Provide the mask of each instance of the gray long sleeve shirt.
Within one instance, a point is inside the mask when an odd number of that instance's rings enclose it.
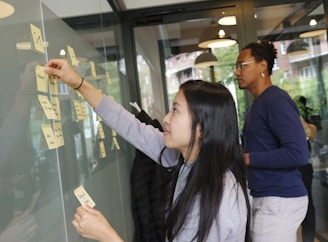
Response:
[[[146,125],[138,120],[135,116],[107,96],[104,96],[100,104],[95,108],[95,112],[102,118],[105,123],[127,141],[140,150],[152,159],[158,162],[161,151],[165,145],[163,133],[157,129],[150,125]],[[244,241],[245,235],[247,216],[247,209],[244,195],[242,190],[231,171],[227,171],[225,175],[223,195],[220,208],[215,220],[211,227],[206,241],[215,242],[240,242]],[[187,217],[184,227],[173,241],[180,242],[191,242],[198,228],[200,208],[199,207],[199,199],[196,199],[191,212]],[[193,164],[186,162],[181,168],[175,189],[173,203],[178,196],[183,190],[185,186],[187,177]],[[162,159],[162,165],[167,166],[176,165],[180,154],[176,150],[167,148],[164,153]]]

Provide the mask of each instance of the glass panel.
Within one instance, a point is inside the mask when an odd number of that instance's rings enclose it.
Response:
[[[115,16],[107,14],[106,23],[102,21],[109,6],[102,8],[100,0],[94,16],[92,26],[84,26],[89,16],[81,16],[70,19],[61,19],[61,14],[46,1],[33,0],[26,3],[19,1],[12,3],[16,11],[10,16],[0,19],[1,37],[1,59],[0,95],[1,105],[0,116],[1,128],[0,155],[1,177],[0,241],[82,241],[80,237],[71,224],[75,210],[80,205],[73,193],[74,189],[82,185],[94,200],[97,208],[110,220],[113,226],[126,241],[132,241],[133,229],[130,205],[130,192],[129,176],[132,150],[123,140],[103,124],[83,98],[58,80],[48,79],[42,68],[49,58],[67,58],[78,72],[106,94],[111,96],[121,103],[122,86],[125,80],[124,61],[117,58],[122,55],[119,45],[116,41],[119,25]],[[72,29],[70,21],[81,24],[84,28]],[[69,1],[74,6],[78,6],[80,1]],[[95,5],[94,1],[88,0],[90,5]]]
[[[328,239],[328,218],[325,202],[327,194],[326,186],[328,185],[328,129],[327,102],[328,80],[327,69],[328,63],[327,52],[328,54],[326,29],[324,15],[324,7],[322,1],[311,1],[310,5],[304,2],[289,4],[264,7],[256,9],[258,36],[259,39],[268,39],[272,41],[278,51],[278,56],[277,61],[274,67],[272,78],[273,83],[287,91],[291,97],[299,99],[302,95],[306,100],[306,106],[301,110],[308,112],[308,120],[317,126],[318,130],[315,140],[311,142],[311,161],[313,162],[314,174],[312,187],[313,191],[313,198],[316,211],[316,225],[317,237]]]
[[[0,20],[1,36],[1,75],[0,79],[1,91],[0,97],[1,101],[1,143],[0,147],[1,171],[1,193],[0,197],[2,208],[0,212],[1,241],[48,241],[48,237],[55,237],[59,241],[66,241],[65,223],[61,189],[59,175],[59,168],[56,156],[56,151],[52,149],[40,149],[41,125],[49,122],[42,122],[43,116],[39,119],[35,116],[38,104],[36,78],[36,64],[45,63],[46,59],[45,54],[38,51],[32,51],[32,32],[30,23],[42,30],[42,23],[41,6],[39,0],[33,0],[28,3],[22,3],[14,5],[15,10],[13,14]],[[39,49],[44,51],[44,45],[37,38],[35,42],[41,44]],[[36,37],[44,37],[36,31]]]
[[[150,116],[161,120],[163,116],[170,106],[180,84],[190,79],[201,79],[212,82],[222,82],[229,86],[237,100],[237,95],[234,81],[234,74],[235,60],[238,54],[238,43],[231,46],[219,48],[204,48],[198,47],[199,40],[202,32],[209,28],[215,29],[217,35],[220,28],[229,33],[232,39],[237,40],[237,29],[235,23],[232,25],[226,25],[218,24],[218,20],[223,17],[232,16],[236,16],[235,8],[221,8],[213,10],[214,14],[210,14],[216,17],[209,17],[201,18],[197,17],[176,23],[163,24],[152,26],[139,27],[135,28],[136,43],[137,49],[137,58],[140,88],[142,100],[141,104],[144,110],[148,112]],[[213,54],[218,61],[203,67],[195,67],[195,59],[203,53]],[[200,16],[196,12],[193,16]],[[244,95],[240,93],[241,99]],[[204,11],[201,15],[205,16]],[[162,82],[164,79],[164,87]]]

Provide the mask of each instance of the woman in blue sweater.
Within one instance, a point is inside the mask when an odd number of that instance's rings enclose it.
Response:
[[[243,48],[238,57],[236,64],[236,74],[239,88],[248,90],[254,98],[246,113],[243,131],[244,154],[245,162],[248,167],[248,183],[252,199],[252,216],[251,236],[253,242],[275,242],[280,241],[297,242],[297,230],[305,216],[307,210],[308,198],[298,167],[307,164],[309,155],[304,131],[301,123],[298,109],[293,101],[285,91],[273,85],[270,78],[276,55],[276,50],[272,43],[263,41],[249,44]]]
[[[45,68],[46,73],[51,74],[79,92],[92,106],[97,114],[99,114],[104,122],[121,136],[153,160],[172,170],[172,178],[166,188],[167,194],[165,202],[166,208],[166,241],[187,242],[195,241],[200,242],[206,241],[215,242],[235,242],[248,241],[248,200],[246,188],[245,166],[239,142],[236,108],[232,96],[226,87],[220,84],[201,81],[189,81],[181,85],[180,89],[175,98],[170,112],[163,118],[164,128],[164,133],[152,126],[141,123],[137,118],[114,101],[103,94],[89,83],[81,78],[69,65],[65,59],[49,60]],[[73,225],[82,236],[103,242],[108,241],[122,241],[101,213],[97,210],[86,207],[79,207],[74,216]]]

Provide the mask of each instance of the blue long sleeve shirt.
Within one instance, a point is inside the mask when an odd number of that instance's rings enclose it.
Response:
[[[307,146],[305,133],[300,120],[300,114],[294,102],[286,92],[275,86],[271,86],[265,90],[262,94],[253,101],[246,113],[243,131],[244,145],[244,152],[249,153],[250,159],[250,164],[248,168],[248,185],[252,196],[257,197],[271,196],[288,197],[297,197],[306,195],[307,192],[301,179],[301,175],[297,167],[307,164],[309,155]]]

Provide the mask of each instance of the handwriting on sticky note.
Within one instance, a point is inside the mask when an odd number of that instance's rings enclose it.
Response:
[[[76,197],[79,201],[82,204],[80,205],[85,205],[85,204],[92,208],[96,205],[92,198],[91,198],[82,185],[78,187],[74,190],[74,193]]]
[[[30,24],[31,34],[32,34],[33,42],[35,50],[36,50],[42,53],[45,53],[44,47],[44,43],[42,39],[42,34],[40,29],[39,28],[32,24]]]

